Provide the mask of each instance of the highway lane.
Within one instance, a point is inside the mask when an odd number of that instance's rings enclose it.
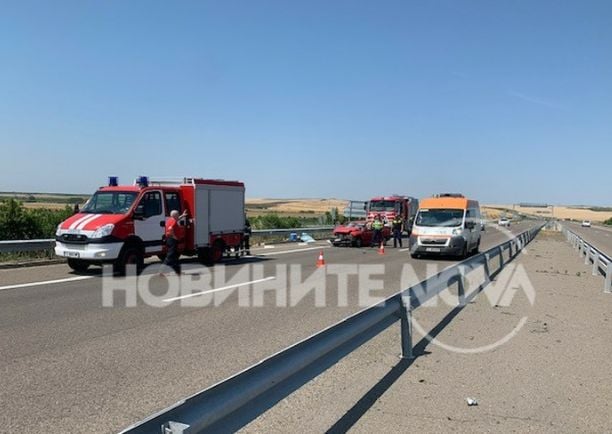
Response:
[[[235,291],[218,307],[183,307],[180,302],[170,303],[162,309],[139,304],[135,307],[102,308],[101,279],[97,276],[86,280],[0,291],[0,373],[3,383],[0,393],[0,423],[8,432],[46,432],[50,426],[63,426],[77,432],[113,432],[219,380],[327,326],[360,309],[357,290],[348,291],[346,306],[338,305],[338,286],[336,277],[325,277],[325,308],[315,307],[315,295],[311,293],[294,307],[276,307],[274,291],[265,293],[262,307],[239,307]],[[372,291],[374,295],[387,296],[401,288],[400,277],[404,264],[409,263],[416,273],[408,283],[414,283],[436,269],[454,263],[449,260],[412,260],[408,253],[388,248],[385,256],[378,255],[375,249],[330,248],[324,251],[327,264],[385,264],[385,275],[381,277],[383,289]],[[317,251],[309,250],[230,263],[226,269],[229,274],[237,272],[245,262],[263,264],[264,276],[274,276],[277,264],[300,264],[305,277],[314,272]],[[508,235],[490,227],[483,238],[483,250],[507,239]],[[164,278],[153,282],[153,291],[164,293]],[[524,230],[533,223],[526,222],[512,227],[514,233]],[[352,276],[348,283],[354,287],[357,280]],[[32,276],[45,272],[33,271]],[[221,271],[215,267],[213,274]]]
[[[612,228],[598,226],[586,227],[582,227],[580,223],[568,222],[562,222],[562,224],[583,238],[586,242],[590,243],[608,255],[612,257]]]

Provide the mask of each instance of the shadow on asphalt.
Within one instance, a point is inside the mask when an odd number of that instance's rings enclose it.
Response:
[[[408,369],[419,357],[425,356],[432,353],[425,351],[430,341],[427,337],[423,337],[413,348],[414,359],[402,359],[377,383],[340,419],[326,432],[329,434],[334,434],[345,433],[357,423],[361,418],[374,404]],[[452,310],[429,332],[429,336],[433,338],[437,337],[452,320],[465,308],[466,305],[456,307]]]

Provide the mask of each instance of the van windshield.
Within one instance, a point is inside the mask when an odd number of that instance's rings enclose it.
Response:
[[[416,225],[420,226],[437,227],[454,227],[461,226],[463,221],[464,211],[463,209],[423,209],[418,212],[416,220]]]
[[[137,192],[120,192],[122,191],[104,192],[98,191],[89,199],[80,211],[82,213],[105,214],[124,214],[129,210],[137,195]]]

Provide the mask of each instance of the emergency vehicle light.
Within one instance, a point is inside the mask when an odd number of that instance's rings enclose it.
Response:
[[[147,176],[141,176],[137,178],[137,184],[138,184],[142,187],[147,187],[149,183],[149,180]]]
[[[118,177],[116,176],[109,176],[108,179],[108,186],[114,187],[118,186]]]

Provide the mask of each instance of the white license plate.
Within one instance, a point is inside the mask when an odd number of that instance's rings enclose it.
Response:
[[[429,247],[431,248],[426,248],[426,251],[429,252],[441,252],[441,249],[439,248],[433,248]]]
[[[72,258],[78,258],[80,257],[80,253],[79,252],[69,251],[64,251],[64,255],[67,257]]]

